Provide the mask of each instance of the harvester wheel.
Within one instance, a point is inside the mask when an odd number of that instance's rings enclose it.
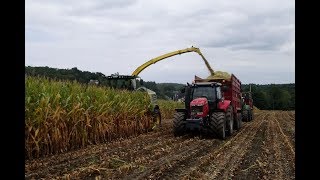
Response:
[[[233,114],[232,110],[233,112],[232,106],[229,106],[226,113],[227,129],[227,135],[230,136],[233,134],[233,129],[234,121]]]
[[[157,129],[155,128],[161,127],[161,122],[162,118],[161,115],[160,110],[156,111],[155,111],[153,115],[153,124],[152,129]]]
[[[226,132],[225,134],[226,128],[226,116],[224,112],[214,112],[213,114],[212,112],[211,118],[209,122],[209,126],[210,132],[216,136],[220,139],[225,139],[226,137]]]
[[[242,124],[242,117],[241,113],[237,113],[237,117],[235,123],[236,121],[235,125],[235,129],[238,130],[241,128]]]
[[[174,136],[179,136],[183,135],[183,134],[185,130],[185,121],[184,123],[185,118],[185,114],[182,112],[176,112],[174,115],[173,124],[173,128]]]

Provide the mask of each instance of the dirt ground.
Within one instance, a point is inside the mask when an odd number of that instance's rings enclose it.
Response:
[[[254,116],[254,120],[250,122],[244,122],[243,127],[225,140],[203,138],[196,135],[187,135],[180,137],[174,137],[172,131],[172,120],[164,120],[162,128],[157,131],[152,132],[128,139],[121,140],[107,144],[91,146],[87,148],[59,155],[33,160],[26,161],[25,166],[25,175],[26,179],[140,179],[295,179],[295,111],[257,111]]]

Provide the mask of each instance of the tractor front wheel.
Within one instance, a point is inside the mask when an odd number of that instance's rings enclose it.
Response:
[[[174,136],[180,136],[184,134],[185,130],[185,114],[181,112],[177,112],[174,114],[173,125],[173,130]]]
[[[212,134],[213,134],[220,139],[225,139],[226,137],[226,116],[224,112],[215,112],[213,113],[212,114],[209,123],[209,127]]]

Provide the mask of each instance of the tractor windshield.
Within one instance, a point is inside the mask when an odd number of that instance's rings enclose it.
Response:
[[[126,90],[132,89],[131,80],[129,79],[109,79],[107,82],[107,86],[117,89],[128,89]]]
[[[216,98],[215,88],[214,88],[210,86],[198,86],[193,89],[193,94],[192,99],[201,98],[199,97],[204,97],[208,99],[208,101],[214,101]]]
[[[135,81],[135,77],[131,76],[123,75],[114,74],[112,75],[107,77],[106,86],[116,89],[123,89],[130,90],[134,90],[134,85],[132,81]]]

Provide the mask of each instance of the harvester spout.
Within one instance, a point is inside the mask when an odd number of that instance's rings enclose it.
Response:
[[[213,75],[214,77],[214,73],[215,74],[213,70],[206,59],[205,58],[199,50],[199,55],[201,56],[205,63],[205,64],[207,67],[212,77]]]

